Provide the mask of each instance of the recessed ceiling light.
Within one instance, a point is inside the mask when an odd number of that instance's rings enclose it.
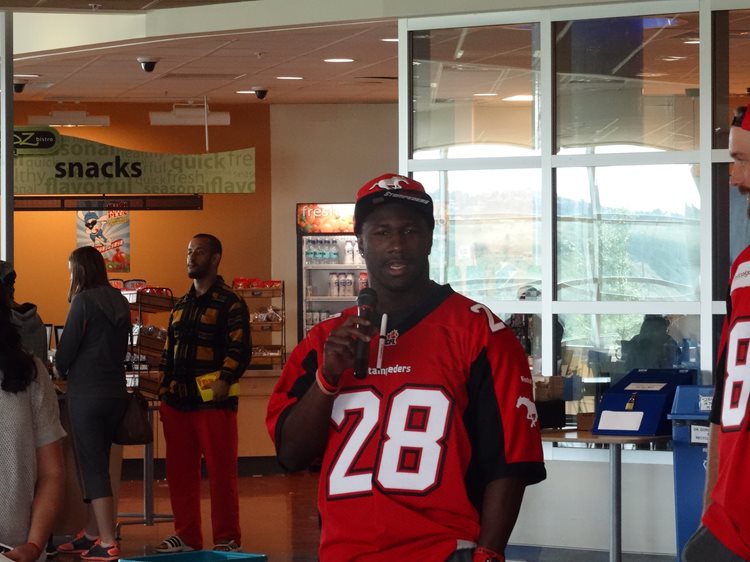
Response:
[[[494,97],[498,95],[495,93],[476,93],[472,95],[476,97]]]
[[[304,77],[294,76],[277,76],[276,79],[281,80],[302,80],[303,78]]]
[[[527,95],[518,95],[510,96],[505,98],[504,97],[502,101],[516,102],[529,102],[533,101],[533,95],[529,95],[525,94]]]
[[[398,42],[398,38],[382,38],[381,41],[384,42]]]
[[[661,58],[662,61],[669,62],[673,62],[687,59],[687,57],[685,56],[666,56]]]
[[[700,44],[700,40],[698,39],[691,39],[683,41],[684,44]]]
[[[41,75],[37,74],[13,74],[14,78],[24,78],[28,79],[33,78],[37,78]]]
[[[244,95],[246,94],[250,95],[255,94],[255,90],[240,90],[235,92],[238,94],[242,94]]]
[[[667,73],[649,72],[640,72],[642,73],[637,73],[636,76],[644,78],[651,78],[662,77],[667,75]]]
[[[324,62],[331,63],[347,63],[354,62],[354,59],[348,58],[330,58],[328,59],[324,59]]]

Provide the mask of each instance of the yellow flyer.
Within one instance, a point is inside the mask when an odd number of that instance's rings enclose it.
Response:
[[[204,402],[213,401],[213,390],[210,388],[212,383],[219,378],[220,373],[219,371],[215,371],[196,377],[196,383],[202,399]],[[239,396],[239,382],[236,382],[229,386],[229,396]]]

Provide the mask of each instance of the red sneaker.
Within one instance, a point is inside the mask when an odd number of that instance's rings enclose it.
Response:
[[[95,544],[87,551],[81,554],[80,556],[82,560],[101,561],[112,561],[119,560],[120,556],[119,546],[116,542],[112,545],[104,547],[98,539]]]

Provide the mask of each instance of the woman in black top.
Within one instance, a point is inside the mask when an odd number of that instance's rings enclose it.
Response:
[[[66,553],[80,553],[82,559],[104,561],[120,558],[115,533],[115,510],[109,472],[110,451],[116,427],[125,410],[127,393],[124,364],[131,327],[129,304],[119,291],[110,286],[102,256],[94,247],[84,246],[73,251],[69,259],[71,282],[69,293],[70,308],[55,357],[56,368],[60,376],[67,379],[67,401],[79,476],[84,501],[91,504],[86,527],[73,540],[58,547],[58,551]]]

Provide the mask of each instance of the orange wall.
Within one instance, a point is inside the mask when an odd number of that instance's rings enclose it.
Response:
[[[225,250],[219,272],[229,281],[236,276],[270,277],[271,268],[271,225],[270,122],[268,105],[252,104],[210,107],[216,111],[231,111],[231,125],[209,127],[210,152],[218,152],[254,147],[256,159],[256,193],[241,195],[205,195],[203,211],[138,211],[131,213],[131,273],[112,275],[121,278],[144,278],[152,285],[170,287],[177,296],[182,294],[190,287],[185,268],[185,252],[189,240],[196,232],[209,232],[219,237]],[[69,282],[67,259],[76,244],[75,211],[46,212],[23,211],[14,213],[15,265],[18,275],[16,286],[16,300],[37,303],[43,321],[55,324],[63,324],[69,307],[66,298]],[[172,104],[100,104],[88,103],[81,106],[92,114],[110,114],[111,127],[59,129],[61,134],[67,134],[119,147],[144,151],[172,153],[205,153],[204,127],[151,127],[148,121],[148,110],[168,111]],[[16,124],[25,125],[27,114],[47,113],[54,105],[39,103],[17,103],[14,108]],[[167,320],[160,317],[154,322],[163,324]]]

